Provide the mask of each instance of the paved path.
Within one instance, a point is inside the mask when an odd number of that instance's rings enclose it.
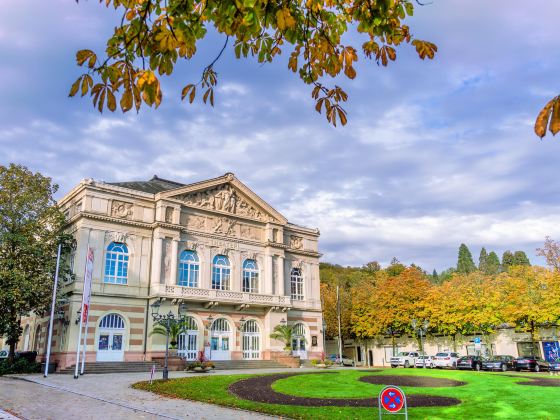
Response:
[[[186,418],[207,419],[270,419],[271,417],[254,413],[190,401],[162,397],[151,393],[130,388],[130,384],[149,378],[147,373],[109,374],[85,375],[76,380],[70,375],[51,374],[46,380],[42,375],[16,375],[9,377],[0,377],[0,419],[10,419],[2,416],[1,408],[15,414],[24,419],[56,420],[65,419],[97,419],[101,420],[112,419],[182,419]],[[180,372],[170,372],[170,377],[183,377],[191,374]],[[220,371],[219,374],[236,373],[257,373],[253,371]],[[259,370],[259,372],[271,372],[284,371],[283,369]]]

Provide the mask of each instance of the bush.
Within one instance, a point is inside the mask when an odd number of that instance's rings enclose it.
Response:
[[[16,358],[11,364],[7,359],[0,361],[0,376],[8,374],[34,373],[39,373],[41,370],[41,364],[33,361],[30,361],[25,358]]]
[[[197,360],[193,362],[188,365],[186,370],[194,370],[194,369],[199,367],[203,369],[212,369],[215,367],[214,363],[208,360],[205,356],[203,351],[199,351],[198,355]]]

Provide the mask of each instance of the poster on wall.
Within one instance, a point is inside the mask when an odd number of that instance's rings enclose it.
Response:
[[[560,358],[560,346],[558,342],[557,341],[553,341],[551,342],[543,342],[544,357],[546,361],[550,362],[554,361],[559,358]]]

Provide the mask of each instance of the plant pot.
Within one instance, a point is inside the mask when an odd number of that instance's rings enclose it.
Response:
[[[327,365],[325,364],[316,364],[315,366],[318,368],[327,368]]]

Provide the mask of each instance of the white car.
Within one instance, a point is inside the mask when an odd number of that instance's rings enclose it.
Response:
[[[399,366],[402,366],[406,368],[410,367],[414,367],[416,359],[420,354],[417,352],[399,352],[397,355],[390,358],[390,364],[393,369]]]
[[[419,355],[415,362],[415,367],[418,368],[432,368],[434,367],[433,360],[433,356],[423,355]]]
[[[455,369],[457,366],[457,362],[460,357],[458,353],[454,352],[438,352],[433,358],[433,365],[438,368],[442,368],[446,367]]]

